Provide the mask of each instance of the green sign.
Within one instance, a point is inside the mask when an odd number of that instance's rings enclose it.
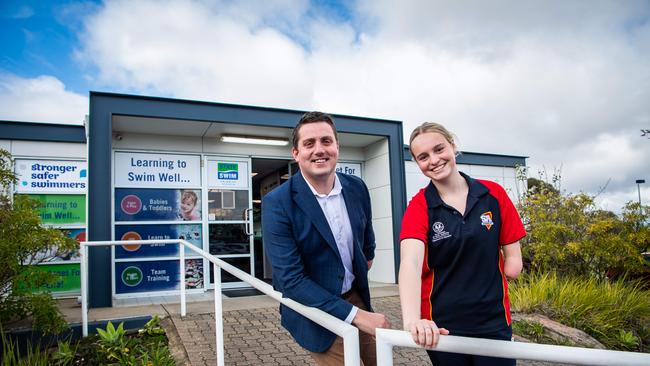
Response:
[[[235,180],[235,181],[239,179],[238,172],[238,163],[217,163],[217,178],[220,180]]]
[[[35,268],[40,271],[45,271],[56,274],[60,277],[55,283],[43,287],[42,289],[51,291],[52,293],[67,292],[80,292],[81,285],[80,284],[80,265],[77,263],[73,263],[69,264],[59,264],[39,265]]]
[[[123,270],[122,275],[121,273],[122,282],[126,285],[131,287],[136,286],[141,282],[143,278],[143,274],[141,270],[137,267],[133,266],[129,266]]]
[[[229,172],[238,171],[238,164],[234,163],[218,163],[218,172]]]
[[[53,224],[57,225],[66,224],[85,224],[86,218],[85,214],[86,208],[85,195],[72,195],[50,194],[30,194],[28,196],[40,202],[38,209],[43,224]]]

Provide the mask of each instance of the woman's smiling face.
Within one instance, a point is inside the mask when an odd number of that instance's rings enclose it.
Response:
[[[412,140],[410,147],[411,151],[418,166],[424,175],[435,181],[442,181],[449,177],[456,169],[456,159],[455,161],[456,151],[455,146],[450,143],[442,134],[435,132],[427,132],[419,135]]]

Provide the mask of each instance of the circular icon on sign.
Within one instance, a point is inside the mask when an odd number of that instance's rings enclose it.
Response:
[[[121,278],[123,283],[128,286],[131,287],[137,286],[142,281],[143,277],[142,271],[137,267],[133,266],[129,266],[122,271]]]
[[[129,231],[129,232],[124,233],[121,238],[121,240],[140,240],[142,239],[139,233],[133,231]],[[139,244],[126,244],[121,246],[123,249],[130,252],[136,251],[142,246]]]
[[[121,208],[123,212],[130,215],[134,215],[141,211],[142,203],[139,197],[135,195],[127,195],[122,199],[121,204]]]
[[[79,233],[73,238],[79,242],[86,241],[86,233],[87,232],[83,231]]]

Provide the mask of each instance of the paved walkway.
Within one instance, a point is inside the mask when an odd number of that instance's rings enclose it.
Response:
[[[276,301],[266,296],[252,296],[237,298],[223,298],[225,365],[315,365],[306,351],[297,345],[280,324],[278,305]],[[185,360],[179,364],[193,366],[216,365],[214,305],[212,298],[213,292],[196,295],[187,305],[187,316],[180,317],[180,305],[176,302],[178,298],[162,299],[159,304],[132,302],[130,306],[117,306],[110,308],[90,309],[89,320],[114,319],[123,319],[131,317],[159,315],[165,317],[164,323],[170,340],[170,347],[178,359]],[[401,327],[401,312],[396,285],[382,286],[383,285],[370,286],[374,310],[388,315],[394,329]],[[394,351],[394,365],[431,365],[424,350],[412,348],[396,347]],[[61,309],[70,323],[81,322],[79,304],[72,300],[60,301]],[[528,361],[518,361],[519,366],[548,366],[557,364]]]
[[[281,327],[277,303],[276,306],[251,309],[224,311],[224,332],[225,364],[238,366],[249,365],[315,365],[308,353],[295,343],[287,331]],[[171,319],[186,353],[186,364],[194,366],[216,365],[215,340],[215,322],[213,312],[203,314],[192,314],[182,318],[178,315],[172,315]],[[401,312],[398,296],[373,297],[373,306],[376,311],[387,314],[394,328],[401,326]],[[431,365],[424,350],[397,346],[394,350],[394,365]],[[518,361],[519,366],[542,366],[559,364],[528,361]]]
[[[287,331],[282,328],[280,322],[278,308],[276,306],[257,309],[224,311],[224,334],[225,364],[232,365],[315,365],[308,353],[295,343]],[[215,326],[214,313],[208,314],[193,314],[182,318],[178,315],[173,315],[172,320],[182,344],[185,348],[189,362],[192,366],[211,365],[216,365],[215,340]],[[424,365],[429,364],[428,358],[423,350],[407,348],[398,348],[395,352],[395,365]],[[396,296],[372,299],[376,311],[386,313],[393,325],[401,324],[399,317],[399,301]]]

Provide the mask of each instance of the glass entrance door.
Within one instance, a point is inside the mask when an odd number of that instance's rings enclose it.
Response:
[[[252,264],[254,247],[253,242],[252,197],[251,186],[250,159],[244,158],[214,157],[207,157],[206,162],[208,179],[207,202],[207,214],[208,222],[207,233],[209,253],[214,255],[249,274],[255,275]],[[248,285],[223,270],[221,274],[224,288],[242,287]],[[214,277],[211,264],[209,270],[209,286],[214,287]]]

